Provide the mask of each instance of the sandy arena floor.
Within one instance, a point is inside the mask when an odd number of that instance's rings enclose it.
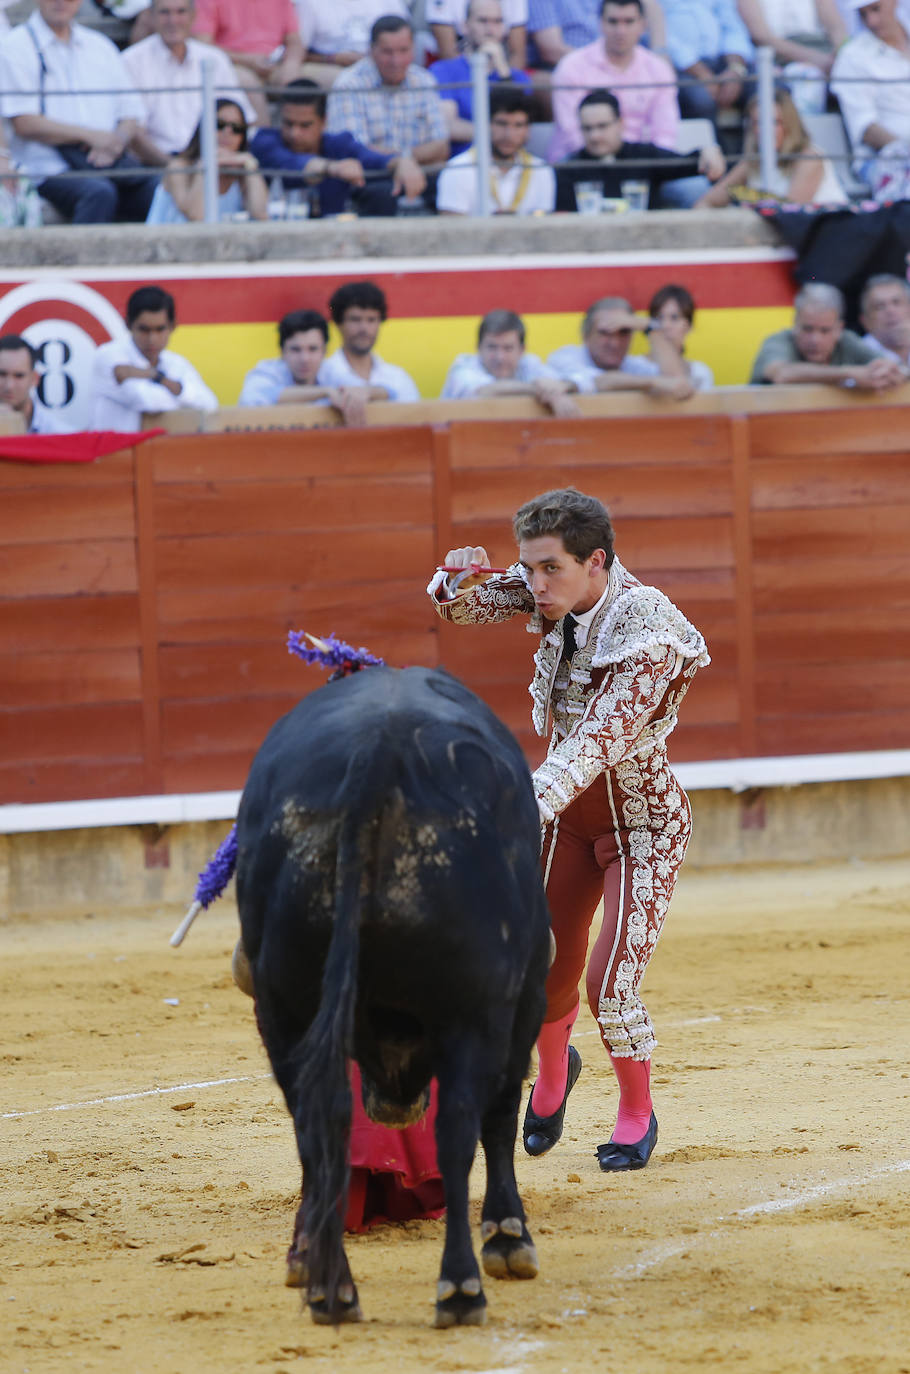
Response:
[[[404,1374],[414,1371],[618,1371],[666,1374],[720,1365],[742,1371],[848,1371],[852,1374],[910,1372],[910,1016],[906,954],[910,930],[910,861],[785,871],[738,871],[685,877],[644,990],[662,1041],[653,1067],[661,1140],[648,1170],[626,1177],[600,1175],[592,1150],[613,1124],[614,1082],[589,1018],[580,1017],[576,1042],[585,1061],[561,1145],[541,1160],[518,1156],[518,1176],[542,1265],[534,1283],[487,1283],[488,1325],[440,1333],[430,1328],[443,1222],[416,1223],[348,1241],[366,1321],[337,1330],[314,1327],[282,1280],[299,1178],[290,1123],[266,1067],[248,1002],[231,984],[228,965],[237,919],[229,902],[201,917],[182,950],[167,947],[180,912],[5,925],[0,986],[3,1160],[0,1241],[0,1370],[44,1374],[73,1370],[184,1374],[320,1370]],[[471,1178],[479,1196],[482,1161]]]

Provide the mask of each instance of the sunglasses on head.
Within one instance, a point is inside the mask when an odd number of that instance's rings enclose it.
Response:
[[[218,119],[216,125],[218,131],[229,130],[238,135],[243,135],[246,131],[246,127],[244,124],[224,119]]]

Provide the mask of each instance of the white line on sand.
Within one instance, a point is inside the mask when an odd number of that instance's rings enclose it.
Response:
[[[792,1210],[839,1193],[846,1193],[873,1183],[886,1176],[910,1170],[910,1160],[900,1160],[880,1167],[858,1177],[844,1178],[818,1184],[785,1198],[768,1200],[739,1210],[726,1216],[716,1218],[715,1225],[755,1216]],[[684,1240],[665,1243],[654,1248],[634,1263],[613,1271],[612,1278],[635,1278],[660,1264],[690,1251],[703,1241],[717,1239],[724,1233],[718,1230],[712,1230],[699,1236],[691,1235]]]
[[[272,1077],[268,1071],[255,1074],[179,1084],[167,1087],[158,1087],[135,1092],[119,1094],[71,1103],[66,1103],[24,1111],[6,1112],[0,1115],[0,1119],[9,1119],[27,1117],[52,1112],[75,1110],[125,1101],[130,1101],[148,1097],[202,1089],[251,1081]]]

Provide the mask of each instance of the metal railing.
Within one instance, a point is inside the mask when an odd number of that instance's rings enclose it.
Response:
[[[216,122],[216,100],[238,97],[238,86],[216,86],[214,61],[203,57],[200,87],[135,87],[135,94],[163,94],[177,88],[184,94],[196,91],[200,95],[202,115],[199,162],[185,168],[186,175],[203,174],[203,222],[213,224],[219,222],[219,173]],[[485,218],[492,214],[491,178],[490,97],[492,89],[510,88],[528,90],[525,84],[504,80],[491,87],[486,56],[477,52],[470,57],[470,81],[440,83],[441,95],[471,89],[476,158],[466,170],[476,178],[476,216]],[[773,48],[757,48],[755,71],[746,73],[739,79],[758,95],[758,160],[762,184],[772,185],[777,164],[774,136],[774,93],[780,73],[776,71]],[[164,174],[160,165],[120,170],[113,168],[88,168],[57,173],[62,179],[91,177],[116,179],[144,172],[151,176]],[[650,90],[672,87],[676,90],[704,84],[700,79],[680,77],[664,82],[611,83],[610,90],[614,93],[647,85]],[[666,167],[676,160],[670,157],[623,163],[628,168]],[[260,166],[257,171],[267,178],[289,178],[296,175],[287,168]],[[787,77],[787,84],[826,82],[830,79],[821,74]],[[12,169],[0,175],[0,179],[30,180],[27,170]],[[853,156],[849,153],[820,155],[829,161],[853,162]],[[839,83],[870,84],[874,79],[870,77],[838,78]],[[594,171],[592,164],[565,160],[561,166]],[[55,99],[68,95],[110,94],[106,91],[54,92]],[[365,181],[377,181],[389,175],[384,171],[365,171]],[[547,90],[568,89],[587,92],[591,86],[562,85],[557,88],[548,83]],[[792,161],[820,159],[819,153],[794,154]],[[279,88],[266,88],[263,94],[279,100],[284,92]],[[875,84],[894,84],[895,78],[878,79]],[[239,169],[233,174],[240,177],[252,174]]]

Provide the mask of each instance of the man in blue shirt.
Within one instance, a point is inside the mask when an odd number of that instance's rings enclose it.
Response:
[[[360,144],[349,132],[325,133],[326,96],[316,83],[302,78],[289,83],[282,92],[278,128],[261,129],[252,140],[251,149],[264,175],[279,174],[286,190],[311,190],[322,216],[340,213],[350,208],[363,217],[397,214],[397,197],[403,193],[408,197],[419,197],[426,184],[425,174],[408,154],[386,154]]]
[[[744,81],[754,63],[754,49],[750,36],[734,0],[663,0],[668,54],[679,75],[688,81],[679,88],[680,111],[684,118],[707,118],[715,122],[719,110],[742,109],[753,88]]]
[[[473,98],[470,57],[474,52],[482,52],[487,60],[489,83],[506,80],[530,87],[530,79],[525,72],[510,67],[505,49],[506,28],[501,0],[469,0],[464,25],[463,54],[435,62],[430,68],[440,87],[448,126],[453,156],[465,151],[474,142],[473,117]]]

